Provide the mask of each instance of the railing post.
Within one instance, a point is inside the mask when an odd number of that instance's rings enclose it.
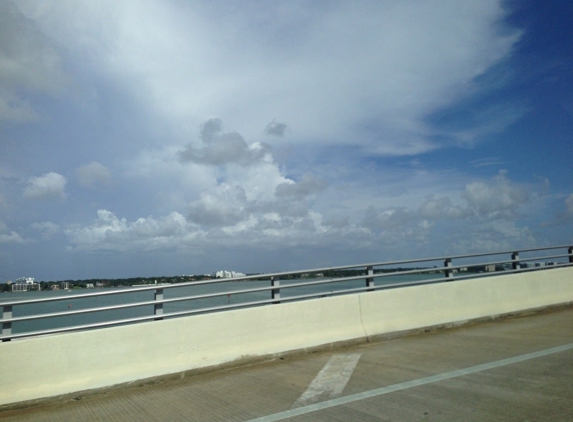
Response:
[[[271,286],[274,287],[271,291],[271,297],[273,301],[274,302],[271,303],[276,304],[280,303],[280,282],[278,277],[271,276]]]
[[[569,263],[573,263],[573,246],[570,246],[568,249],[569,259]]]
[[[155,289],[154,299],[156,302],[154,306],[154,315],[159,316],[153,320],[155,320],[155,321],[164,319],[161,317],[163,314],[163,303],[157,303],[157,301],[159,301],[163,300],[163,289],[161,288],[157,288],[159,289]]]
[[[12,318],[12,306],[10,305],[4,305],[2,308],[2,318],[5,319]],[[4,336],[13,334],[12,333],[12,323],[10,322],[3,322],[2,325],[2,335]],[[8,341],[10,341],[10,339],[4,339],[3,342]]]
[[[373,268],[372,266],[367,266],[367,269],[366,267],[368,277],[364,280],[366,280],[366,283],[367,291],[374,291],[374,278],[372,277],[374,273]]]
[[[452,267],[452,262],[451,258],[446,258],[444,262],[445,271],[444,271],[446,279],[447,277],[448,279],[453,278],[453,270],[448,268]]]
[[[519,257],[519,253],[517,252],[513,252],[511,256],[512,262],[512,268],[513,270],[517,270],[520,269]]]

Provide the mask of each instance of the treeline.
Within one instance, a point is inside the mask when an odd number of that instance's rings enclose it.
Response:
[[[83,288],[88,288],[120,287],[137,285],[142,284],[147,284],[152,285],[156,283],[180,283],[192,281],[200,281],[210,276],[172,276],[150,277],[142,277],[111,279],[95,279],[73,280],[43,281],[37,282],[40,286],[40,290],[49,290],[55,288],[61,289],[64,288],[76,289]],[[7,292],[12,291],[12,284],[4,283],[0,285],[0,291]]]
[[[97,279],[75,280],[64,280],[56,282],[45,282],[48,284],[55,284],[60,285],[65,282],[68,282],[74,288],[87,288],[88,286],[101,287],[118,287],[138,285],[152,285],[156,283],[160,284],[167,283],[171,284],[202,280],[209,277],[207,276],[162,276],[158,277],[138,277],[130,278],[108,279]]]
[[[56,281],[40,281],[40,290],[49,290],[55,288],[69,288],[73,289],[86,288],[98,288],[121,287],[137,285],[154,285],[157,281],[157,284],[173,284],[207,280],[213,277],[209,275],[194,275],[190,276],[173,276],[143,277],[108,279],[62,280]],[[279,278],[282,280],[311,278],[311,279],[324,277],[331,278],[352,277],[366,275],[366,268],[359,269],[340,269],[328,270],[320,272],[312,272],[282,276]],[[409,271],[414,269],[423,270],[430,272],[434,270],[443,270],[440,268],[399,268],[386,268],[384,269],[374,268],[374,274]],[[473,266],[466,269],[469,272],[480,272],[484,271],[484,266]],[[8,292],[12,290],[10,283],[0,284],[0,291]],[[262,275],[255,280],[268,280],[269,277]],[[504,269],[500,267],[495,269],[497,272]]]

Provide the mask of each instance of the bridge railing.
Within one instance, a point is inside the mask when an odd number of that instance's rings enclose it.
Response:
[[[159,320],[170,318],[249,307],[275,304],[331,296],[454,281],[530,271],[543,271],[561,267],[573,266],[573,246],[555,246],[550,247],[372,263],[252,275],[230,278],[196,281],[166,285],[151,285],[147,287],[132,287],[89,293],[65,295],[26,300],[0,300],[2,331],[0,337],[1,342],[21,338]],[[68,303],[67,309],[62,310],[62,302]],[[90,315],[98,315],[90,320]]]

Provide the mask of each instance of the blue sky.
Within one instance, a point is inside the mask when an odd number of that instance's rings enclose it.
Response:
[[[20,0],[0,2],[0,283],[24,276],[47,280],[198,274],[224,269],[246,272],[274,271],[573,243],[573,180],[571,142],[573,131],[573,4],[568,1],[262,1],[110,1],[84,2]]]

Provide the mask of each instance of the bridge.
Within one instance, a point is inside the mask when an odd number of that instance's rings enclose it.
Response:
[[[557,388],[552,397],[570,394],[571,357],[573,276],[572,247],[560,247],[371,264],[289,273],[267,274],[268,286],[250,289],[269,293],[269,299],[192,310],[190,315],[162,312],[171,299],[162,297],[166,286],[143,288],[153,290],[155,300],[114,306],[152,306],[152,315],[80,326],[67,326],[38,331],[13,333],[11,328],[21,321],[59,317],[51,314],[20,316],[11,315],[19,307],[31,302],[0,302],[3,309],[0,377],[2,381],[0,417],[26,418],[34,404],[61,403],[65,401],[92,403],[105,398],[110,413],[119,398],[146,393],[167,399],[178,386],[213,384],[213,390],[196,391],[196,408],[206,412],[195,420],[278,420],[295,417],[330,420],[333,411],[359,411],[366,402],[381,403],[402,391],[428,391],[426,416],[438,412],[438,403],[430,404],[436,387],[460,383],[463,379],[503,374],[495,377],[499,406],[507,399],[504,385],[517,391],[515,378],[506,377],[512,371],[519,373],[521,389],[533,364],[551,365],[551,379],[543,375],[534,382]],[[280,284],[288,275],[362,268],[363,275]],[[307,283],[342,284],[343,289],[289,296],[280,293]],[[392,273],[381,269],[401,266],[400,275],[424,274],[419,280],[385,283]],[[228,401],[230,408],[207,405],[204,394],[216,401]],[[162,411],[176,411],[178,402],[170,399]],[[272,397],[271,383],[282,386],[279,396]],[[500,269],[482,273],[468,271],[477,267]],[[543,312],[533,317],[506,319],[511,316]],[[501,324],[482,324],[493,319],[505,321]],[[180,405],[194,402],[186,395]],[[553,262],[552,266],[536,266],[541,262]],[[104,312],[101,308],[77,312]],[[225,297],[228,291],[209,294]],[[228,415],[234,408],[239,414]],[[242,397],[232,404],[232,397]],[[339,374],[350,374],[346,380]],[[441,328],[460,327],[449,331]]]

